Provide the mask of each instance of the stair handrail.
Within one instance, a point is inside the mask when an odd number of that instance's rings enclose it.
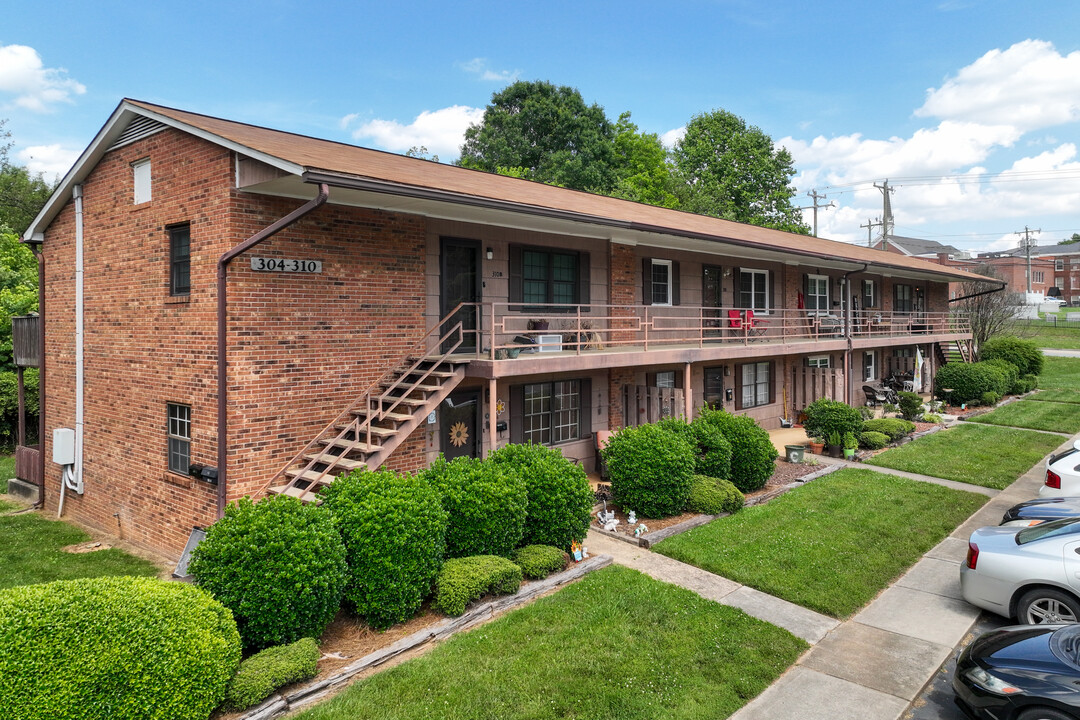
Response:
[[[335,442],[354,430],[357,436],[365,423],[367,427],[366,442],[370,447],[370,427],[373,417],[371,413],[371,398],[373,391],[394,375],[404,362],[418,353],[418,348],[423,348],[423,354],[409,367],[410,372],[423,362],[435,361],[433,366],[413,386],[421,382],[463,343],[464,331],[460,320],[438,338],[433,347],[434,351],[426,349],[428,340],[456,315],[461,308],[469,303],[461,302],[414,343],[401,359],[366,388],[364,392],[341,413],[316,434],[310,442],[278,471],[263,488],[262,493],[267,490],[319,442],[321,438],[363,402],[367,411],[363,423],[358,416],[351,422],[334,438]],[[286,490],[294,486],[317,462],[317,458],[309,461],[297,475],[285,486]],[[441,350],[443,343],[449,340],[457,332],[457,340],[449,350]],[[319,481],[336,466],[336,462],[329,465],[319,476]],[[384,419],[389,410],[381,411],[381,402],[385,392],[380,397],[379,420]],[[433,360],[437,354],[441,354],[437,361]],[[339,457],[344,457],[348,451],[344,451]]]

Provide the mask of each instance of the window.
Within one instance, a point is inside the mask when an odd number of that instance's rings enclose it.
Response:
[[[651,264],[651,291],[650,296],[652,305],[672,305],[671,285],[672,271],[672,264],[670,260],[660,260],[652,259]]]
[[[911,312],[913,309],[913,286],[904,284],[896,284],[894,287],[894,312]]]
[[[1072,277],[1070,280],[1070,289],[1076,289],[1080,288],[1080,280],[1076,277]],[[1060,285],[1056,287],[1061,287]]]
[[[724,367],[704,368],[704,395],[703,399],[705,404],[718,409],[723,408],[724,398]]]
[[[168,469],[173,472],[185,475],[189,473],[190,459],[191,433],[191,406],[167,403],[167,445]]]
[[[893,357],[898,358],[910,358],[914,357],[914,353],[911,347],[906,348],[895,348],[893,351]]]
[[[740,409],[760,406],[769,404],[771,400],[770,384],[771,362],[760,362],[741,365],[739,369],[741,380],[741,402]]]
[[[533,249],[529,249],[521,251],[522,265],[522,298],[524,302],[574,304],[578,301],[579,267],[577,253],[566,253]]]
[[[149,159],[145,159],[132,163],[134,183],[134,189],[133,200],[134,204],[140,204],[152,200],[151,164]]]
[[[190,291],[190,228],[188,224],[168,227],[170,250],[170,295],[188,295]]]
[[[523,386],[523,441],[549,445],[580,438],[581,420],[581,380],[565,380],[552,382],[527,384]]]
[[[1060,271],[1064,270],[1064,259],[1056,259],[1055,262],[1055,268],[1054,266],[1055,271]]]
[[[829,277],[820,275],[807,275],[807,280],[806,309],[809,311],[814,311],[814,314],[826,314],[830,311],[829,298]]]
[[[1070,259],[1070,265],[1073,266],[1080,265],[1080,258],[1074,257]]]
[[[874,308],[878,306],[877,294],[876,289],[876,284],[874,280],[863,280],[862,287],[863,288],[862,297],[863,308]]]
[[[863,375],[866,382],[877,380],[876,359],[876,353],[872,351],[867,351],[863,353]]]
[[[1044,271],[1032,271],[1032,282],[1041,284],[1045,282],[1045,278]]]
[[[754,310],[756,312],[767,313],[769,309],[769,281],[769,272],[762,270],[744,270],[739,271],[739,297],[740,307]]]
[[[664,371],[655,373],[655,387],[660,388],[676,388],[676,375],[675,371]]]
[[[831,356],[827,355],[823,355],[819,356],[807,357],[807,366],[813,368],[827,368],[831,367]]]

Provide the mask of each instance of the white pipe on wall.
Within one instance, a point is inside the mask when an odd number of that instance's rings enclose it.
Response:
[[[83,189],[82,185],[73,185],[73,196],[75,207],[75,354],[76,361],[75,376],[76,411],[75,416],[75,450],[74,465],[65,466],[62,476],[58,516],[62,514],[65,488],[70,489],[81,495],[83,491],[82,465],[83,457],[84,403],[84,261]]]

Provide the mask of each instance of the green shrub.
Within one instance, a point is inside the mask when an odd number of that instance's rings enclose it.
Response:
[[[980,404],[986,406],[994,406],[1000,401],[1001,395],[996,392],[990,391],[983,393],[980,399]]]
[[[1022,394],[1030,392],[1034,390],[1038,387],[1038,376],[1031,374],[1021,376],[1017,383],[1015,392],[1018,394]]]
[[[982,363],[957,363],[947,364],[939,369],[935,378],[934,391],[936,396],[943,397],[947,395],[950,402],[957,404],[969,402],[979,399],[985,392],[996,392],[1000,394],[1008,390],[1007,377],[1002,369],[992,364]],[[951,391],[946,394],[945,389]]]
[[[739,415],[733,415],[724,411],[703,407],[700,411],[698,421],[716,426],[732,446],[731,481],[742,492],[753,492],[763,487],[775,470],[775,461],[778,454],[767,432],[751,418]]]
[[[890,440],[889,436],[881,432],[873,431],[864,431],[858,435],[858,443],[860,448],[871,450],[875,450],[883,448],[889,444]]]
[[[655,425],[643,425],[636,427],[627,427],[612,435],[602,453],[607,464],[613,499],[625,510],[632,509],[645,518],[660,518],[680,513],[685,506],[695,463],[693,447],[679,435],[661,429]]]
[[[317,674],[317,662],[321,654],[314,638],[303,638],[293,643],[267,648],[243,661],[230,683],[225,696],[224,707],[236,710],[243,710],[260,702],[282,686],[312,678]]]
[[[573,542],[582,540],[586,535],[590,521],[594,496],[583,468],[564,457],[558,449],[531,444],[509,444],[493,452],[486,461],[500,466],[505,473],[518,475],[526,485],[527,505],[523,535],[520,542],[529,545],[550,545],[568,549]]]
[[[569,555],[558,547],[537,544],[524,546],[514,551],[511,560],[521,568],[524,577],[535,579],[541,579],[566,568],[569,562]]]
[[[419,477],[429,484],[440,498],[448,519],[446,538],[446,557],[460,557],[488,554],[506,556],[521,542],[524,534],[528,500],[526,482],[520,473],[509,470],[507,462],[487,463],[475,458],[460,457],[448,462],[441,456],[429,467],[420,471]]]
[[[846,432],[843,437],[843,447],[846,449],[854,449],[858,447],[858,441],[854,432]]]
[[[923,403],[921,397],[917,394],[913,392],[902,391],[898,393],[899,399],[899,406],[902,417],[906,420],[911,421],[915,420],[922,412]]]
[[[656,423],[662,429],[679,434],[695,449],[695,473],[720,478],[730,477],[732,449],[731,445],[715,425],[705,422],[696,421],[689,423],[680,418],[665,418]]]
[[[1017,367],[1020,375],[1032,374],[1037,375],[1041,374],[1044,361],[1043,354],[1034,341],[1008,336],[999,336],[990,339],[983,343],[979,350],[979,358],[983,361],[987,360],[1002,359]]]
[[[1003,395],[1009,393],[1014,393],[1019,381],[1020,375],[1017,367],[1010,362],[1002,359],[983,360],[983,364],[996,368],[1004,374],[1004,380],[1001,386],[998,388],[999,394]]]
[[[863,431],[864,433],[869,431],[883,433],[889,438],[891,442],[895,442],[915,431],[915,426],[912,422],[898,418],[881,418],[863,422]]]
[[[927,413],[922,416],[922,421],[927,423],[931,423],[938,424],[942,422],[942,417],[937,414]]]
[[[857,432],[860,428],[863,420],[858,410],[842,402],[823,397],[816,400],[809,404],[805,410],[806,417],[803,424],[808,436],[827,437],[833,432],[837,432],[842,437],[845,432]]]
[[[832,431],[834,432],[829,433],[826,439],[826,444],[830,446],[838,446],[842,445],[842,437],[840,433],[836,431]]]
[[[469,602],[476,600],[489,593],[500,594],[509,594],[516,593],[522,581],[522,568],[504,557],[492,555],[480,555],[447,560],[437,578],[433,607],[450,616],[461,616]]]
[[[686,509],[692,512],[707,514],[734,513],[744,505],[744,495],[728,480],[700,475],[694,475],[692,481],[691,490]]]
[[[17,373],[3,369],[0,373],[0,452],[13,453],[18,440],[18,390]],[[28,420],[26,428],[28,446],[37,443],[37,423],[30,421],[37,416],[39,407],[38,394],[39,381],[37,368],[26,368],[24,372],[25,412]],[[9,340],[7,344],[9,362],[11,345]],[[0,300],[0,318],[3,318],[2,302]],[[10,339],[10,323],[6,328]]]
[[[350,579],[344,597],[372,626],[381,629],[405,620],[415,613],[429,594],[444,555],[447,518],[437,492],[426,482],[415,476],[398,474],[387,470],[371,471],[363,469],[337,479],[323,492],[324,508],[334,519],[346,547]]]
[[[228,683],[240,661],[240,638],[229,610],[203,590],[191,585],[137,577],[101,577],[22,586],[0,591],[0,704],[5,718],[79,718],[83,720],[162,718],[181,720],[205,720],[223,699]]]
[[[189,570],[200,586],[233,611],[245,648],[256,649],[291,642],[306,636],[320,636],[340,607],[348,576],[344,546],[332,519],[314,505],[306,505],[294,498],[280,495],[268,497],[256,504],[246,497],[226,507],[225,516],[209,527],[205,538],[193,552]]]

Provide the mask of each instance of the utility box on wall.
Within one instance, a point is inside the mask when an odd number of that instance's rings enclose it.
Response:
[[[75,433],[73,429],[67,428],[55,428],[52,449],[52,459],[54,463],[61,465],[70,465],[75,463]]]

